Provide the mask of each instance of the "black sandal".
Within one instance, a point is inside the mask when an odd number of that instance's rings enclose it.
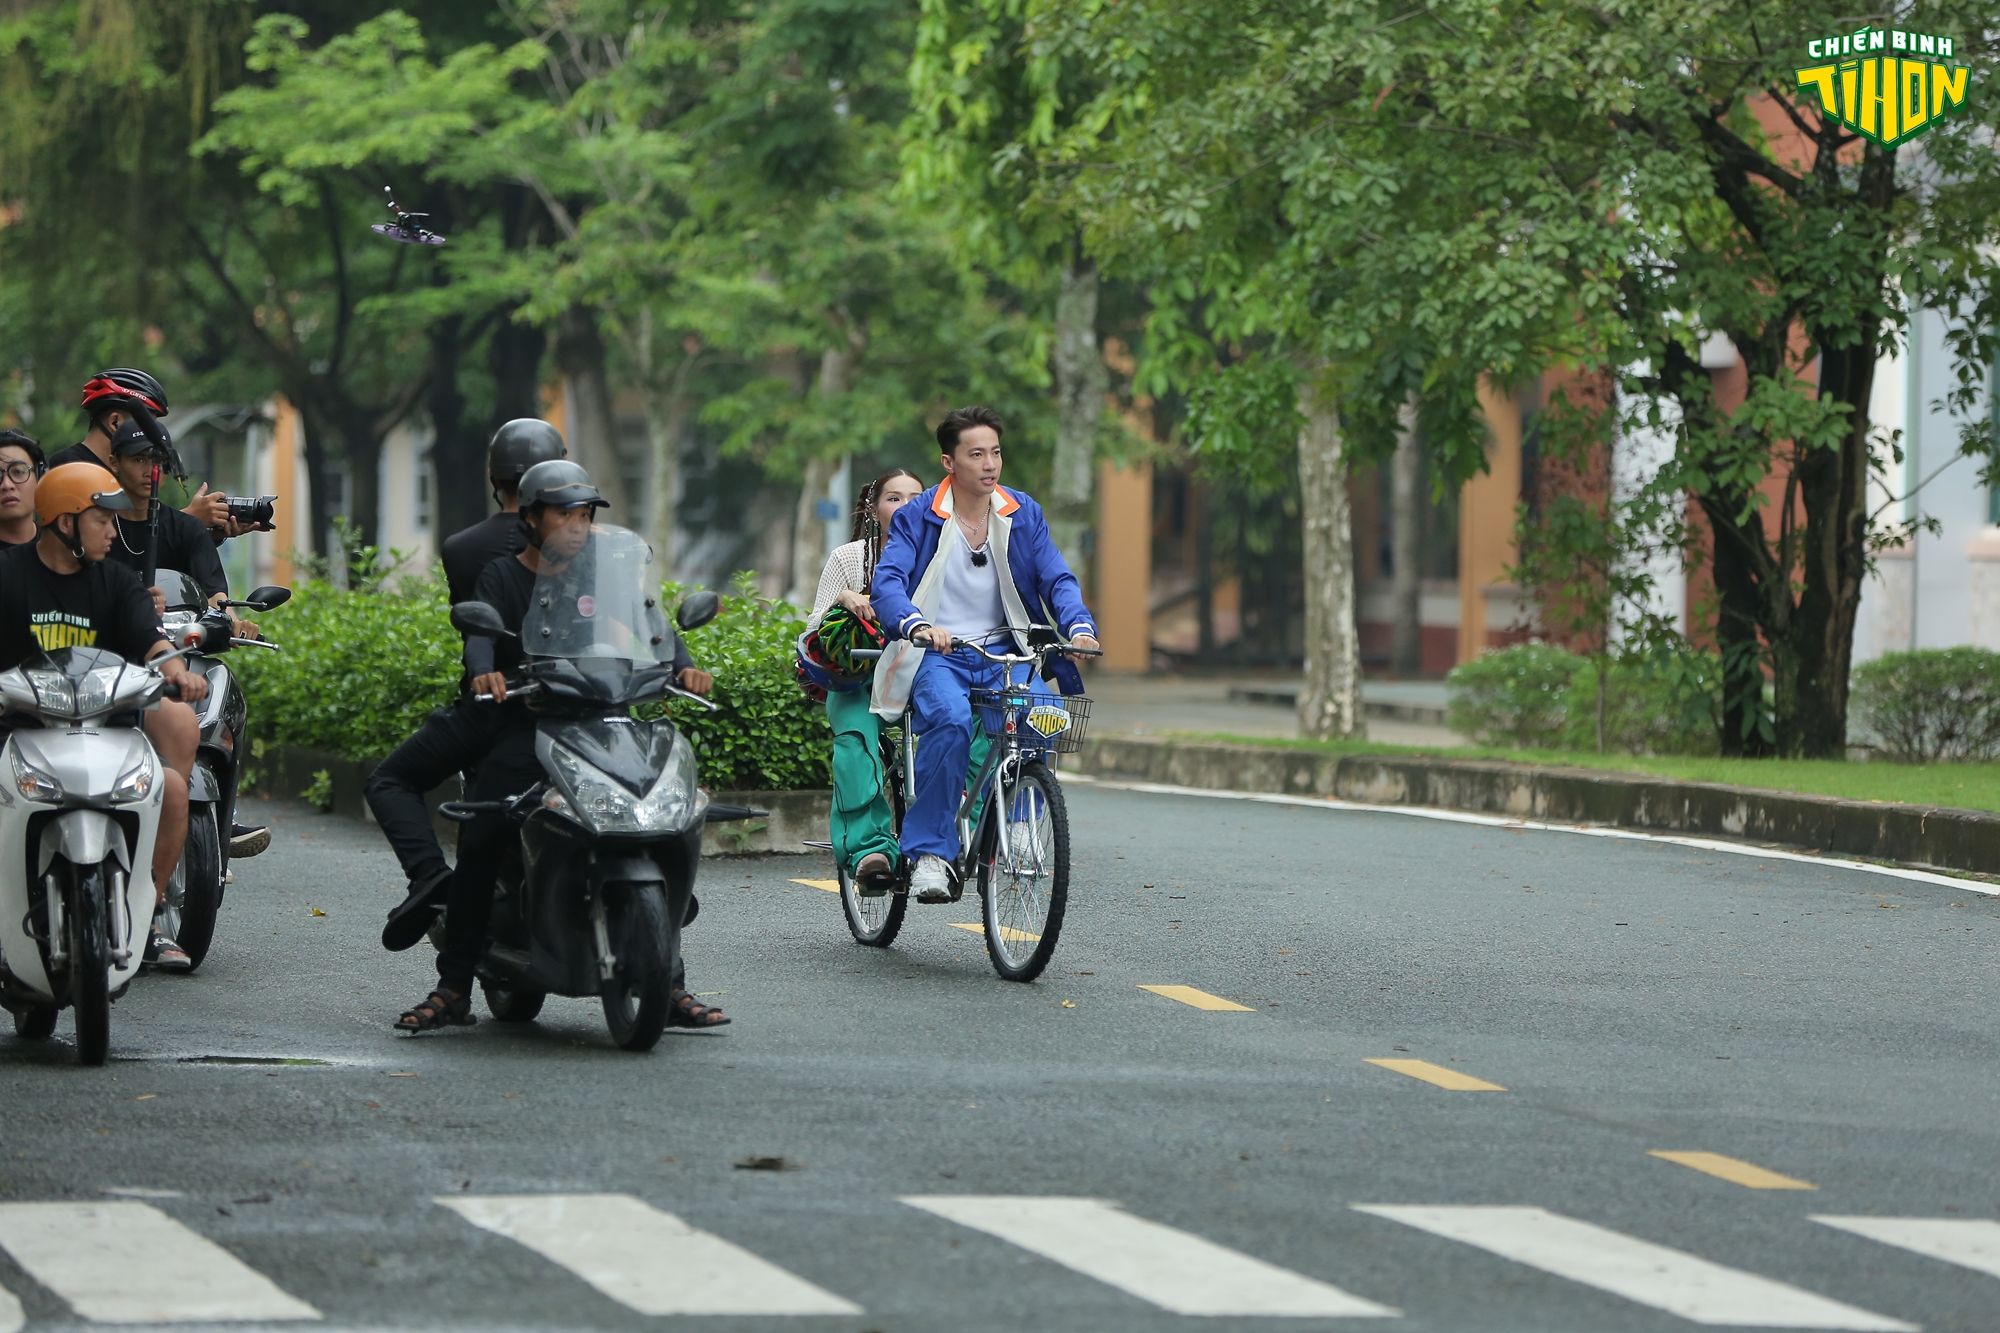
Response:
[[[472,1012],[469,992],[455,995],[441,987],[432,991],[422,1002],[403,1013],[395,1022],[395,1028],[414,1034],[450,1026],[471,1026],[477,1021]]]
[[[689,991],[676,989],[671,993],[668,1027],[711,1028],[727,1025],[733,1021],[720,1008],[701,1004]]]
[[[856,888],[859,895],[865,897],[878,897],[887,895],[896,885],[896,871],[894,861],[886,855],[878,852],[864,857],[858,865],[855,876]],[[871,862],[879,862],[878,866],[871,867]]]
[[[173,940],[155,927],[151,930],[141,960],[160,972],[183,973],[192,971],[194,964],[192,958]]]

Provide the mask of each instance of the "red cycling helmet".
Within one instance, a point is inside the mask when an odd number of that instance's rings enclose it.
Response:
[[[157,417],[168,416],[168,400],[165,390],[155,378],[145,371],[128,368],[116,368],[100,372],[87,381],[82,390],[80,406],[94,418],[98,412],[136,404]]]

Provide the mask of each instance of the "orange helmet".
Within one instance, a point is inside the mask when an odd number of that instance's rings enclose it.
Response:
[[[94,507],[120,512],[130,511],[134,506],[109,470],[95,463],[75,462],[53,468],[40,479],[35,496],[37,517],[41,524],[49,525],[62,515],[77,514]]]

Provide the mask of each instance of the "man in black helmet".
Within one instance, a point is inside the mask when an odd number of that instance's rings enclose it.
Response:
[[[407,897],[391,914],[382,936],[385,948],[406,950],[420,939],[442,905],[450,871],[431,819],[425,795],[458,774],[474,769],[492,740],[493,713],[471,705],[468,686],[473,673],[467,668],[457,702],[433,711],[420,729],[377,767],[365,785],[366,800],[408,879]],[[563,435],[546,421],[524,418],[507,421],[494,434],[488,448],[487,473],[499,512],[450,536],[441,547],[451,603],[474,599],[477,580],[488,565],[522,551],[525,541],[519,510],[519,481],[537,463],[567,458]]]
[[[524,543],[522,527],[516,516],[519,508],[518,488],[521,478],[534,464],[568,457],[562,434],[546,421],[521,417],[504,423],[494,434],[488,447],[487,470],[497,513],[446,538],[441,553],[451,603],[472,599],[477,577],[494,559],[519,553]]]

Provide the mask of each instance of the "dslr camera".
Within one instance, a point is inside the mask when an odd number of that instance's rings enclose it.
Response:
[[[255,497],[225,497],[229,520],[237,524],[251,526],[266,530],[274,530],[275,494]]]

